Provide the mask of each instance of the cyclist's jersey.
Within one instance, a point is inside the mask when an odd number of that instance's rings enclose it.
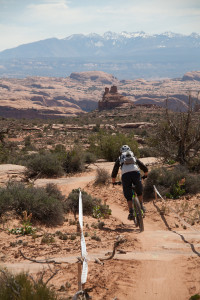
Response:
[[[125,173],[135,171],[139,171],[139,168],[137,164],[136,163],[134,164],[122,164],[121,169],[121,174],[123,175]]]
[[[124,163],[121,167],[121,169],[122,175],[129,172],[135,171],[139,171],[140,168],[144,173],[148,172],[148,168],[138,159],[136,159],[136,164],[125,165]],[[113,168],[111,176],[112,178],[116,178],[116,177],[118,173],[118,171],[120,167],[120,157],[117,158],[119,159],[117,159]]]

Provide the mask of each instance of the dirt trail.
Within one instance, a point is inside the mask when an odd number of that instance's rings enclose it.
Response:
[[[94,300],[109,300],[114,298],[115,295],[117,300],[136,300],[140,299],[157,300],[188,300],[191,295],[200,292],[200,278],[199,274],[200,264],[200,233],[188,229],[184,231],[181,227],[175,230],[171,230],[167,219],[162,219],[155,205],[151,203],[146,203],[147,212],[144,221],[145,230],[141,234],[132,221],[127,220],[128,213],[125,206],[115,200],[114,189],[112,195],[106,200],[112,211],[112,216],[118,220],[126,229],[126,234],[138,246],[134,249],[131,249],[124,254],[116,254],[113,260],[109,261],[104,267],[97,265],[89,268],[89,283],[93,284],[96,277],[96,285],[100,284],[102,277],[107,275],[109,280],[105,279],[106,288],[104,294],[95,294]],[[71,178],[65,178],[51,181],[43,179],[38,180],[34,183],[39,186],[45,185],[48,182],[56,183],[66,196],[73,188],[85,188],[95,177],[95,167],[89,173]],[[27,262],[12,264],[6,264],[9,269],[28,269],[29,271],[36,272],[41,269],[41,265]],[[88,252],[90,261],[94,261],[94,257],[103,257],[107,251],[112,251],[112,243],[109,248],[103,249],[100,247],[93,252],[92,250]],[[77,260],[74,254],[60,257],[56,257],[56,261],[67,261],[73,263]],[[110,170],[111,164],[103,166]],[[111,192],[107,191],[110,196]]]
[[[140,266],[136,272],[137,273],[136,282],[133,287],[131,292],[126,298],[132,300],[142,299],[155,300],[159,299],[166,300],[183,300],[189,299],[188,289],[186,284],[189,279],[185,274],[184,269],[189,258],[198,257],[192,250],[191,246],[193,241],[196,240],[196,246],[200,251],[200,246],[199,242],[200,236],[198,232],[190,231],[171,231],[163,224],[154,219],[156,212],[152,205],[146,205],[149,209],[144,220],[145,231],[141,233],[134,232],[141,247],[141,250],[126,254],[126,259],[132,259],[140,261]],[[127,212],[121,211],[121,208],[111,204],[112,214],[126,224],[130,223],[127,219]],[[183,237],[187,242],[191,241],[191,244],[183,242]],[[196,291],[195,281],[194,283],[194,290]],[[200,289],[200,279],[198,285]],[[122,255],[119,258],[124,259]]]

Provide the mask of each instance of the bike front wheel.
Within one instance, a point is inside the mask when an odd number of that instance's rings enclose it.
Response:
[[[141,206],[138,198],[136,197],[135,196],[134,202],[136,214],[137,223],[140,229],[140,232],[144,231],[143,214],[142,216]]]

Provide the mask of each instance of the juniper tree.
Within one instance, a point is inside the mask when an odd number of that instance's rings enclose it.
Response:
[[[168,98],[166,101],[166,106],[165,115],[164,121],[159,123],[156,132],[156,137],[152,138],[153,145],[158,151],[161,156],[168,160],[172,159],[182,164],[186,164],[195,157],[200,157],[200,111],[195,110],[194,102],[193,104],[192,100],[191,95],[189,95],[188,108],[186,112],[175,112],[169,111],[168,106]]]

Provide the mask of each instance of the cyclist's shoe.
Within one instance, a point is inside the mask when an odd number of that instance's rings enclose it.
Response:
[[[145,215],[146,209],[142,203],[141,206],[142,217],[145,218]]]
[[[129,213],[128,218],[128,220],[134,220],[134,216],[133,213]]]
[[[146,211],[146,209],[144,205],[142,204],[144,203],[140,203],[141,207],[141,208],[144,214]]]

